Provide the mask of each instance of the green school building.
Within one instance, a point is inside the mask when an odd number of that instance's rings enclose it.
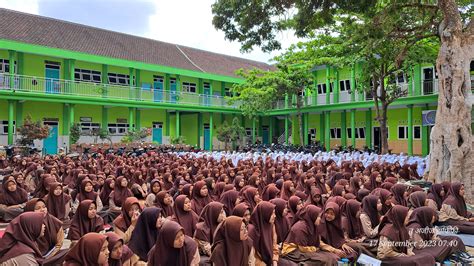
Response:
[[[53,154],[61,147],[69,146],[69,129],[75,123],[80,123],[82,134],[79,143],[89,143],[97,141],[91,133],[100,128],[107,129],[114,142],[119,142],[128,130],[150,128],[152,133],[147,141],[166,144],[178,136],[183,136],[188,144],[208,150],[222,149],[225,145],[217,140],[215,133],[220,124],[237,117],[245,128],[248,140],[269,143],[273,141],[299,144],[299,128],[296,116],[297,111],[293,104],[296,96],[289,95],[275,103],[272,110],[252,120],[245,118],[240,111],[238,102],[229,105],[227,98],[231,96],[230,87],[244,81],[234,73],[239,69],[259,68],[272,71],[272,66],[264,63],[134,36],[64,21],[4,9],[0,10],[0,145],[13,144],[17,138],[15,130],[28,115],[50,127],[50,137],[34,144],[46,153]],[[318,140],[328,148],[336,146],[373,147],[380,145],[380,127],[374,119],[373,101],[370,95],[354,91],[359,65],[337,68],[325,65],[313,67],[314,86],[305,90],[302,110],[303,114],[304,145]],[[389,147],[395,153],[404,152],[410,154],[425,155],[429,153],[429,134],[437,103],[437,85],[436,72],[433,64],[422,64],[414,67],[409,75],[400,74],[391,81],[408,93],[393,103],[388,111]]]

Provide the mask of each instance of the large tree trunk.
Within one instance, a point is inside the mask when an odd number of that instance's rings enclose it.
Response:
[[[380,150],[381,154],[385,154],[388,153],[389,146],[388,145],[388,137],[387,118],[387,111],[388,107],[386,103],[382,103],[381,116],[380,121],[379,119],[380,128],[380,132],[381,136],[380,137],[381,141],[381,145]]]
[[[474,57],[474,24],[472,20],[467,29],[463,32],[462,23],[455,0],[439,0],[438,4],[444,18],[439,28],[441,40],[441,45],[436,65],[439,79],[439,94],[435,125],[432,130],[430,143],[431,149],[429,171],[429,179],[436,182],[446,181],[460,181],[464,183],[466,199],[472,200],[472,177],[474,157],[471,128],[471,114],[472,104],[469,99],[471,93],[469,67],[470,62]]]

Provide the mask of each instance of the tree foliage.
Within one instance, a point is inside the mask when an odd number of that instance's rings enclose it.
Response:
[[[245,135],[245,128],[241,126],[239,120],[236,116],[230,125],[225,120],[217,129],[217,139],[220,141],[225,143],[225,147],[226,151],[228,149],[228,145],[229,143],[238,141],[242,140]]]
[[[75,144],[76,144],[79,139],[80,139],[81,133],[81,128],[79,123],[75,123],[71,126],[70,130],[69,135],[70,133],[70,145]]]
[[[34,144],[34,140],[41,140],[47,138],[49,135],[50,131],[48,126],[41,123],[41,121],[33,121],[30,115],[27,115],[24,120],[22,126],[18,127],[17,132],[21,137],[17,141],[20,145],[31,146]]]

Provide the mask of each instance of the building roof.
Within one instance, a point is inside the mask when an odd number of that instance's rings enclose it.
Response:
[[[265,70],[274,69],[271,65],[265,63],[232,56],[225,55],[165,42],[145,38],[84,25],[56,19],[0,8],[0,39],[6,39],[31,44],[44,46],[102,56],[167,66],[196,71],[235,77],[235,71],[241,68],[247,69],[258,68]]]

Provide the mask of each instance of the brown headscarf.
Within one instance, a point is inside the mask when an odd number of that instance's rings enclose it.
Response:
[[[275,212],[276,216],[275,223],[275,229],[277,236],[277,243],[280,243],[284,241],[290,230],[290,222],[287,217],[283,215],[285,209],[287,205],[286,201],[280,198],[276,198],[269,201],[275,205]]]
[[[14,219],[9,223],[2,238],[0,238],[0,264],[8,260],[24,254],[33,254],[37,258],[42,259],[42,254],[35,240],[40,237],[43,223],[44,214],[32,212],[25,212]]]
[[[184,204],[187,197],[186,195],[179,195],[176,199],[173,207],[174,211],[173,219],[174,221],[179,223],[183,228],[185,235],[192,237],[194,236],[194,233],[196,229],[196,225],[199,221],[199,217],[193,210],[187,211],[184,210]]]
[[[292,184],[293,185],[294,185],[292,181],[290,180],[288,180],[283,183],[283,186],[280,197],[283,199],[288,201],[291,196],[295,194],[290,190]]]
[[[253,210],[257,204],[255,201],[255,197],[258,193],[258,189],[254,187],[249,187],[245,189],[242,194],[243,202],[247,203],[247,204],[251,210]]]
[[[81,181],[80,191],[76,198],[80,202],[84,200],[92,200],[95,202],[97,198],[98,193],[95,192],[93,188],[90,192],[86,192],[85,189],[86,186],[89,182],[92,186],[93,185],[92,181],[89,179],[85,179]]]
[[[409,199],[409,203],[412,208],[418,208],[424,206],[425,206],[426,198],[426,193],[422,191],[417,191],[415,192],[410,194]]]
[[[345,232],[347,232],[350,239],[357,239],[363,236],[363,232],[361,222],[357,215],[361,208],[361,203],[354,199],[351,199],[346,202],[344,210],[345,215],[343,216],[342,221],[343,228]]]
[[[208,242],[212,244],[213,243],[214,233],[219,223],[218,218],[220,214],[223,209],[223,204],[219,202],[212,202],[205,206],[200,216],[199,222],[196,226],[196,229],[194,237],[199,240]]]
[[[134,195],[128,187],[123,187],[121,184],[122,180],[126,178],[122,176],[121,176],[117,178],[115,182],[115,186],[113,192],[109,196],[113,199],[114,203],[117,207],[121,207],[122,205],[128,197],[132,197]]]
[[[432,200],[436,202],[438,210],[440,210],[443,202],[443,198],[441,195],[442,190],[444,189],[442,184],[440,184],[436,183],[431,186],[428,192],[427,198]],[[446,194],[446,191],[445,192]]]
[[[220,201],[223,205],[224,203],[224,209],[226,213],[226,215],[230,216],[235,206],[235,204],[239,196],[239,193],[235,190],[231,190],[224,192],[221,196]]]
[[[240,233],[243,220],[241,217],[234,216],[230,216],[221,224],[217,231],[212,249],[212,254],[210,258],[214,265],[231,266],[244,266],[248,265],[248,257],[252,248],[252,243],[251,239],[243,240],[240,239]]]
[[[395,184],[390,189],[393,195],[394,204],[396,204],[401,205],[406,207],[407,206],[407,202],[405,198],[404,197],[404,193],[405,193],[407,189],[405,185],[403,184]]]
[[[243,217],[246,211],[249,210],[250,213],[252,213],[252,211],[249,206],[245,203],[238,203],[234,208],[232,212],[232,215],[240,217]]]
[[[263,201],[256,206],[252,214],[250,219],[249,230],[249,235],[253,242],[253,246],[256,252],[258,252],[264,263],[268,265],[272,264],[273,252],[273,226],[270,222],[271,215],[272,215],[275,209],[275,205],[269,202]]]
[[[65,261],[63,265],[67,266],[71,265],[92,266],[96,266],[101,249],[107,239],[106,235],[91,232],[86,234],[80,238],[78,242],[70,249],[65,258]]]
[[[174,241],[178,232],[184,229],[177,223],[173,221],[166,221],[160,230],[159,236],[158,236],[155,244],[149,253],[148,260],[148,265],[165,266],[169,265],[184,266],[189,266],[197,250],[197,245],[195,241],[190,237],[185,235],[185,239],[183,247],[179,249],[174,248]]]
[[[382,220],[381,225],[381,230],[379,234],[386,237],[390,240],[396,242],[403,242],[409,240],[409,234],[407,229],[404,224],[405,219],[408,213],[408,208],[404,206],[398,205],[394,205],[387,213]],[[403,245],[393,245],[398,252],[402,252],[406,254],[407,250],[407,246],[402,244]]]
[[[119,229],[125,233],[131,224],[131,217],[129,216],[129,212],[134,204],[138,205],[141,210],[141,208],[139,202],[139,200],[135,197],[130,197],[125,200],[125,201],[121,210],[121,214],[113,221],[113,224]]]
[[[155,243],[158,235],[159,231],[156,227],[157,220],[161,214],[161,209],[157,207],[148,207],[143,210],[138,219],[136,226],[132,234],[128,243],[128,247],[143,261],[147,261],[148,257],[147,255]]]
[[[128,260],[134,255],[132,251],[125,245],[123,239],[113,232],[108,232],[104,235],[107,236],[109,253],[110,254],[112,253],[115,246],[119,241],[123,244],[122,249],[122,255],[120,259],[113,259],[109,254],[108,265],[109,266],[120,266],[124,263],[123,262]]]
[[[423,240],[431,240],[433,235],[433,231],[432,219],[436,214],[434,210],[427,206],[423,206],[415,209],[411,214],[409,222],[407,226],[408,228],[413,230],[426,228],[428,230],[417,230],[417,233],[421,236]]]
[[[201,181],[196,182],[193,187],[192,196],[193,197],[191,201],[192,210],[197,214],[200,215],[202,210],[208,203],[212,202],[212,200],[209,194],[205,197],[201,196],[200,192],[203,187],[206,186],[206,182],[201,180]]]
[[[328,211],[329,209],[333,210],[335,215],[335,219],[331,221],[327,221],[324,215],[322,217],[320,227],[321,236],[324,242],[336,248],[340,249],[345,242],[342,225],[341,214],[340,210],[339,205],[333,202],[328,202],[324,208],[324,212]]]
[[[165,204],[164,200],[165,198],[170,196],[168,192],[164,191],[160,191],[160,192],[156,194],[156,197],[154,202],[155,206],[156,206],[162,209],[162,216],[166,218],[166,217],[170,216],[170,218],[173,214],[173,206]]]
[[[9,206],[21,204],[25,203],[28,199],[28,195],[27,191],[23,189],[18,186],[15,180],[11,179],[10,180],[4,181],[2,185],[3,189],[2,193],[0,193],[0,204],[6,205]],[[12,192],[7,189],[9,183],[13,183],[17,185],[16,190]]]
[[[44,235],[41,237],[36,239],[36,241],[40,250],[43,255],[47,253],[51,248],[55,246],[57,242],[57,235],[60,229],[62,231],[62,222],[50,214],[48,209],[48,213],[44,214],[44,220],[43,224],[45,224],[45,228]],[[43,199],[34,198],[26,203],[24,211],[27,212],[35,212],[35,207],[38,202],[42,202],[46,204]]]
[[[318,227],[315,224],[316,221],[321,212],[320,208],[313,205],[306,205],[301,211],[297,219],[293,225],[285,241],[287,243],[293,243],[302,246],[312,246],[319,247],[320,243],[320,236]]]
[[[264,187],[262,194],[262,200],[267,201],[269,201],[277,197],[280,191],[276,186],[275,184],[270,184]]]
[[[104,184],[100,193],[99,196],[104,206],[108,206],[109,205],[109,201],[110,195],[113,191],[115,189],[110,187],[114,179],[110,177],[105,179]],[[115,185],[114,186],[115,188]]]
[[[58,196],[54,195],[54,190],[58,187],[64,188],[63,187],[60,183],[56,182],[55,182],[51,184],[49,192],[46,201],[46,206],[48,210],[48,213],[61,220],[65,219],[66,217],[66,205],[71,199],[71,197],[63,192]]]
[[[78,240],[84,235],[91,232],[101,232],[104,228],[104,222],[102,218],[96,214],[94,218],[90,219],[88,216],[88,212],[90,205],[95,204],[93,200],[83,200],[79,205],[75,214],[72,220],[68,235],[68,239],[73,240]]]
[[[470,214],[467,210],[467,209],[464,197],[459,194],[460,190],[463,185],[461,182],[453,182],[451,185],[449,192],[446,199],[442,203],[445,204],[449,205],[454,209],[456,210],[457,214],[466,218],[467,218],[471,215]]]
[[[371,224],[372,227],[376,227],[379,223],[378,211],[377,209],[378,197],[374,195],[368,195],[363,198],[362,203],[362,211],[370,218]]]

